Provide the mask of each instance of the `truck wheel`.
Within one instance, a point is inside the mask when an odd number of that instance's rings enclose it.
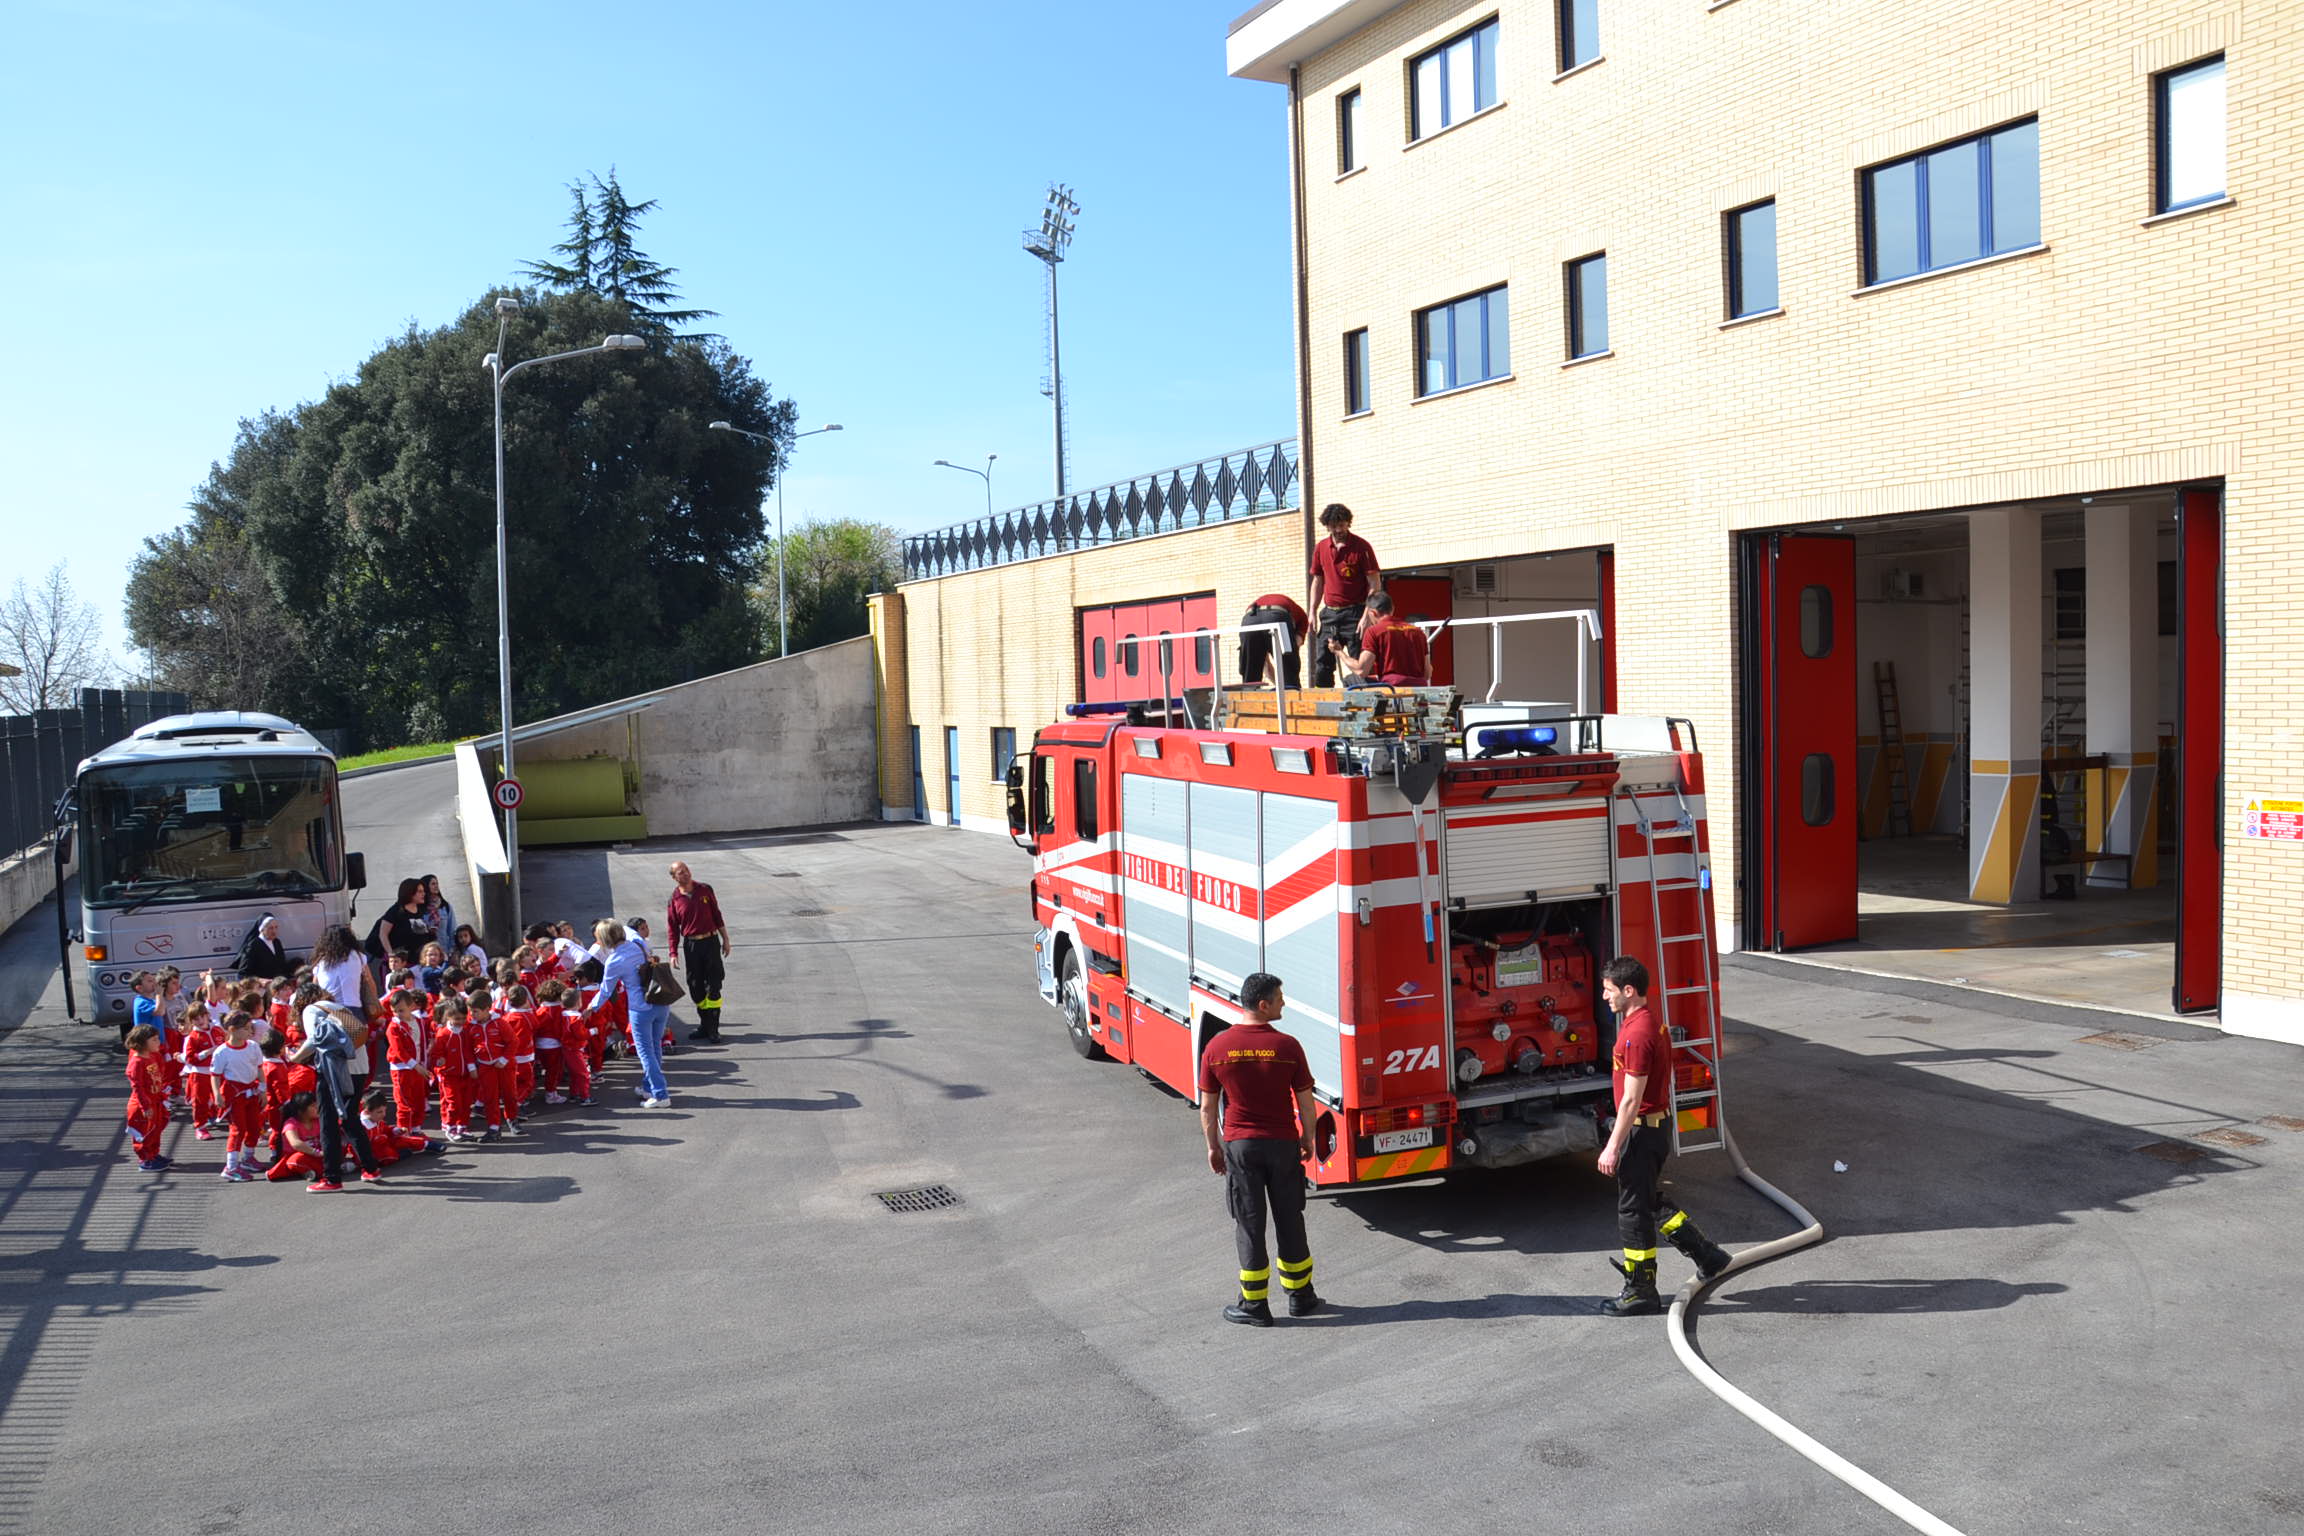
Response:
[[[1059,998],[1071,1043],[1077,1054],[1088,1060],[1107,1060],[1107,1055],[1090,1032],[1090,1002],[1084,982],[1077,950],[1067,950],[1059,970]]]

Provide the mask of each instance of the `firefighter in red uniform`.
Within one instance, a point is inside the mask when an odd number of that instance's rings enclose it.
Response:
[[[1239,648],[1239,676],[1242,687],[1270,686],[1282,678],[1290,689],[1302,687],[1300,654],[1309,636],[1310,620],[1304,609],[1285,594],[1269,593],[1255,598],[1242,618],[1242,627],[1280,623],[1287,627],[1287,643],[1275,656],[1275,637],[1266,629],[1241,634]]]
[[[1353,513],[1343,504],[1329,504],[1318,519],[1329,536],[1316,542],[1310,573],[1311,597],[1318,610],[1318,630],[1313,671],[1314,687],[1331,687],[1335,677],[1335,658],[1327,642],[1334,639],[1356,644],[1363,619],[1363,606],[1372,591],[1382,591],[1382,571],[1371,544],[1351,532]]]
[[[1345,686],[1376,684],[1427,687],[1430,683],[1429,639],[1419,627],[1395,615],[1390,595],[1378,592],[1367,601],[1369,621],[1359,643],[1365,648],[1358,655],[1332,636],[1328,643],[1331,652],[1348,673]]]
[[[1200,1065],[1201,1119],[1212,1170],[1226,1177],[1227,1206],[1236,1222],[1240,1299],[1223,1310],[1228,1321],[1270,1327],[1269,1288],[1272,1260],[1265,1243],[1266,1215],[1269,1210],[1282,1286],[1287,1295],[1289,1315],[1299,1317],[1317,1312],[1323,1304],[1312,1285],[1313,1265],[1304,1224],[1305,1182],[1302,1164],[1314,1155],[1315,1108],[1307,1059],[1299,1041],[1274,1027],[1285,1010],[1281,981],[1261,971],[1245,978],[1240,995],[1247,1021],[1217,1033],[1205,1048]]]
[[[1730,1254],[1706,1238],[1685,1213],[1659,1191],[1659,1180],[1672,1148],[1670,1117],[1671,1048],[1646,1000],[1651,984],[1648,970],[1639,959],[1619,955],[1603,967],[1603,997],[1620,1018],[1612,1062],[1612,1079],[1616,1113],[1609,1137],[1598,1158],[1599,1171],[1616,1177],[1622,1258],[1609,1261],[1625,1280],[1621,1295],[1601,1303],[1601,1310],[1611,1316],[1653,1315],[1663,1309],[1657,1286],[1656,1240],[1660,1232],[1710,1280],[1730,1264]]]

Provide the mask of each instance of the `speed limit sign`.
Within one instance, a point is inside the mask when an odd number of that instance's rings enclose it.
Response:
[[[492,792],[495,803],[501,808],[508,811],[517,809],[523,801],[523,788],[517,779],[507,778],[497,782]]]

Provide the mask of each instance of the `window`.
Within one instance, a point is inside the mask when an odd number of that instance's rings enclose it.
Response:
[[[1346,174],[1360,167],[1358,149],[1362,96],[1360,89],[1355,88],[1342,93],[1337,99],[1338,175]]]
[[[1347,333],[1344,337],[1344,391],[1347,416],[1361,414],[1371,409],[1369,382],[1369,332],[1365,327]]]
[[[1599,0],[1557,0],[1559,53],[1559,69],[1564,73],[1591,62],[1599,57],[1597,12]]]
[[[1121,670],[1126,677],[1135,678],[1140,675],[1142,666],[1141,645],[1137,643],[1139,637],[1131,632],[1122,636],[1116,647],[1120,655]]]
[[[1865,172],[1866,283],[1879,283],[2039,245],[2038,121],[2032,120],[1932,150]]]
[[[1094,841],[1099,835],[1096,764],[1093,759],[1081,756],[1074,761],[1073,809],[1074,833],[1079,840]]]
[[[1834,645],[1832,591],[1824,585],[1809,585],[1802,588],[1799,611],[1799,642],[1803,655],[1813,660],[1830,656]]]
[[[1498,21],[1492,19],[1411,60],[1411,139],[1423,138],[1497,104],[1497,55]]]
[[[1601,355],[1609,350],[1607,306],[1607,270],[1605,252],[1567,263],[1565,267],[1569,355],[1571,359]]]
[[[1091,646],[1092,670],[1095,678],[1100,679],[1106,677],[1108,668],[1107,645],[1105,637],[1097,636],[1092,639]]]
[[[1779,307],[1776,244],[1776,206],[1773,199],[1730,212],[1726,217],[1726,265],[1728,277],[1728,314],[1731,319],[1771,312]]]
[[[1812,827],[1829,825],[1833,821],[1836,809],[1836,785],[1833,760],[1829,754],[1809,754],[1803,758],[1801,774],[1801,812],[1804,823]]]
[[[1510,371],[1507,290],[1501,286],[1417,313],[1416,324],[1419,365],[1419,395],[1429,395],[1506,375]]]
[[[995,727],[990,730],[991,746],[991,776],[994,782],[1005,782],[1010,764],[1016,753],[1015,732],[1013,728]]]
[[[1033,829],[1036,834],[1045,835],[1053,833],[1055,828],[1055,774],[1053,755],[1035,753],[1032,759],[1034,765],[1031,810]]]
[[[2221,55],[2156,77],[2156,212],[2166,212],[2221,199],[2226,193],[2226,68]]]

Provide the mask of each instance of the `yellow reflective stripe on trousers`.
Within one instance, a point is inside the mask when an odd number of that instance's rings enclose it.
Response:
[[[1636,1249],[1627,1247],[1622,1250],[1626,1260],[1634,1262],[1651,1261],[1656,1258],[1657,1252],[1656,1248]]]
[[[1268,1280],[1270,1275],[1270,1268],[1254,1270],[1239,1270],[1239,1277],[1244,1284]]]
[[[1660,1225],[1659,1232],[1664,1235],[1668,1236],[1675,1231],[1688,1220],[1686,1211],[1677,1211]]]
[[[1300,1290],[1310,1286],[1314,1260],[1308,1257],[1299,1264],[1292,1264],[1284,1259],[1278,1262],[1283,1287],[1290,1290]]]

